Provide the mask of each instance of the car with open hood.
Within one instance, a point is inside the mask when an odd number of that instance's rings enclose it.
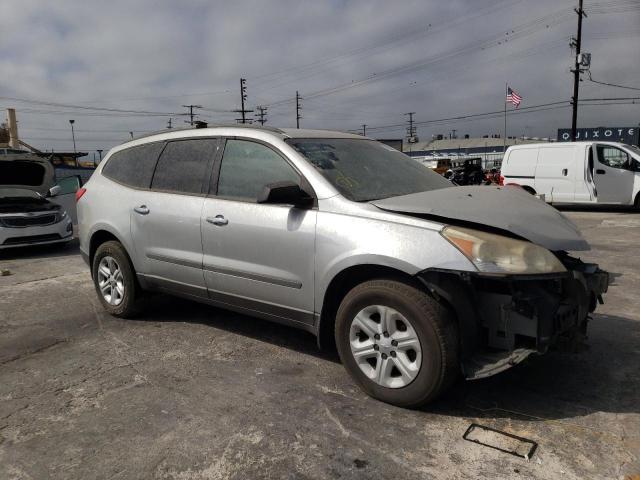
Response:
[[[608,288],[608,274],[594,264],[582,262],[575,254],[590,247],[570,219],[518,187],[457,186],[394,149],[366,137],[331,131],[224,126],[158,133],[112,148],[78,197],[80,251],[90,267],[97,295],[107,312],[126,318],[138,313],[143,291],[160,291],[301,328],[317,336],[321,348],[337,348],[341,361],[357,383],[371,396],[398,406],[415,407],[435,398],[458,378],[475,379],[499,373],[533,354],[542,354],[562,339],[579,341],[585,334],[589,317]]]
[[[79,180],[75,178],[69,178],[55,184],[55,172],[52,164],[46,159],[27,153],[11,152],[0,156],[0,249],[40,244],[48,244],[68,242],[73,239],[73,228],[71,216],[59,201],[70,195]]]

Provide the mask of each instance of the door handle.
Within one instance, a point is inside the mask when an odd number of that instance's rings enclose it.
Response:
[[[606,173],[604,169],[597,169],[596,172],[596,174],[599,174],[604,175]]]
[[[139,205],[141,206],[134,207],[134,211],[139,214],[144,215],[146,215],[150,213],[150,212],[149,208],[145,205]]]
[[[223,217],[225,216],[221,215],[218,215],[214,217],[207,217],[206,220],[209,223],[219,226],[223,226],[228,224],[228,220]]]
[[[562,169],[562,172],[563,176],[567,176],[568,172],[568,169],[564,168],[566,169]]]

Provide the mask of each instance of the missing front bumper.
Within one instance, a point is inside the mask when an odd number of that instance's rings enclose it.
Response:
[[[598,300],[601,304],[609,282],[608,273],[601,270],[594,264],[587,264],[567,256],[562,259],[569,272],[561,274],[532,276],[500,276],[475,273],[444,271],[424,271],[418,276],[434,295],[443,297],[456,311],[459,323],[461,361],[464,378],[475,379],[490,376],[507,369],[533,354],[545,354],[553,344],[574,345],[585,337],[589,313],[595,310]]]

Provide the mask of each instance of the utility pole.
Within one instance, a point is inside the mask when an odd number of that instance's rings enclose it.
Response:
[[[363,131],[362,135],[365,136],[366,136],[366,129],[367,125],[365,124],[362,125]]]
[[[190,116],[190,120],[185,122],[190,124],[192,127],[194,124],[194,117],[198,115],[194,113],[194,109],[199,108],[197,109],[203,108],[203,107],[199,105],[195,105],[191,104],[192,105],[183,105],[184,108],[188,108],[189,110],[188,116],[189,115]]]
[[[299,130],[300,126],[300,119],[302,118],[301,114],[301,110],[302,106],[300,103],[301,98],[298,91],[296,91],[296,125]]]
[[[413,116],[417,112],[409,112],[404,114],[409,117],[408,121],[408,126],[406,130],[407,134],[407,138],[409,146],[409,150],[411,153],[411,147],[412,143],[415,143],[416,132],[416,128],[414,127],[414,123]]]
[[[261,125],[265,125],[263,124],[266,123],[267,119],[266,120],[267,107],[261,106],[257,106],[256,108],[258,109],[259,113],[256,114],[256,116]]]
[[[237,113],[241,113],[241,118],[236,119],[237,122],[243,124],[247,123],[251,123],[251,121],[247,121],[246,117],[246,113],[250,113],[254,111],[252,110],[245,109],[245,101],[247,100],[247,96],[246,79],[240,78],[241,107],[242,109],[233,111]]]
[[[99,155],[99,163],[100,163],[102,159],[102,155],[103,149],[97,149],[97,151]]]
[[[168,120],[167,128],[170,129],[174,128],[172,126],[172,120],[171,116]]]
[[[575,57],[574,68],[572,71],[574,75],[574,81],[572,103],[572,116],[571,141],[575,142],[577,135],[577,122],[578,104],[581,58],[580,60],[581,47],[582,25],[583,16],[586,17],[583,8],[583,0],[579,0],[579,5],[577,9],[574,9],[578,16],[578,23],[577,38],[572,38],[571,46],[575,46]]]

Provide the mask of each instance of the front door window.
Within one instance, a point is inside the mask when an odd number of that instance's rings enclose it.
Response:
[[[623,169],[629,169],[629,155],[622,150],[616,147],[605,145],[598,145],[597,148],[598,156],[600,163],[612,168]]]

